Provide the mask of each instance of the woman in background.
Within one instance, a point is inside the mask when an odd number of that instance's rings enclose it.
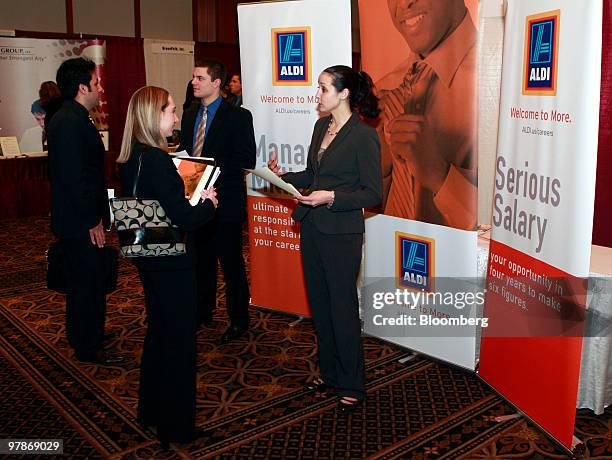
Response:
[[[144,426],[155,427],[160,440],[165,445],[170,442],[190,442],[195,438],[196,386],[196,279],[191,237],[187,238],[187,251],[185,255],[141,258],[135,260],[144,289],[147,318],[147,329],[141,362],[138,410],[138,420]],[[158,200],[173,224],[186,231],[191,231],[212,219],[217,205],[215,189],[202,191],[202,201],[193,208],[185,197],[183,182],[167,150],[166,137],[170,136],[177,121],[174,101],[167,91],[161,88],[147,86],[136,91],[130,100],[119,159],[124,195]]]
[[[271,155],[267,166],[286,181],[298,187],[307,189],[292,217],[301,222],[301,251],[308,298],[317,335],[320,375],[307,385],[307,389],[320,392],[333,389],[339,397],[339,408],[343,411],[353,411],[365,397],[365,377],[356,281],[360,269],[364,228],[363,209],[380,204],[382,197],[382,183],[380,161],[380,144],[376,131],[362,121],[360,117],[375,118],[379,115],[378,102],[372,91],[372,79],[364,72],[356,72],[346,66],[339,65],[327,68],[319,75],[319,110],[331,114],[316,121],[309,151],[306,171],[286,174],[278,165],[276,153]]]
[[[44,81],[39,88],[39,101],[46,114],[45,117],[44,124],[45,134],[51,119],[56,112],[60,109],[63,104],[63,98],[61,97],[61,93],[57,84],[53,81]]]

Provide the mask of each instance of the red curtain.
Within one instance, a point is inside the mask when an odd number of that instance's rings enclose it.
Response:
[[[204,59],[215,59],[224,63],[229,73],[240,72],[240,55],[239,46],[236,44],[223,44],[215,43],[195,42],[194,53],[195,60]]]
[[[598,153],[594,219],[593,228],[593,244],[612,247],[612,0],[605,0],[603,14],[602,61],[601,89],[600,98],[599,139]]]
[[[121,144],[128,103],[134,91],[146,84],[146,76],[144,56],[143,39],[132,38],[107,37],[106,42],[106,70],[107,76],[105,86],[103,82],[108,103],[110,149],[117,155]]]

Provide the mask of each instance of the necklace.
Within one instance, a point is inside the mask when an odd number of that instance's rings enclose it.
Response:
[[[338,134],[344,124],[344,123],[334,132],[332,132],[331,127],[331,126],[333,122],[333,118],[329,121],[327,132],[330,137],[333,137]]]

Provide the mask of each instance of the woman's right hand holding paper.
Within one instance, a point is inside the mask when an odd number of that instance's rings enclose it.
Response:
[[[286,171],[280,167],[279,163],[278,162],[277,154],[276,150],[272,150],[270,157],[267,163],[268,168],[273,172],[279,177],[286,173]]]

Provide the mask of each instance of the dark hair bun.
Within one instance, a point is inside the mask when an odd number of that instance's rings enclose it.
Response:
[[[377,118],[380,112],[378,105],[378,99],[373,92],[373,82],[369,75],[363,71],[356,72],[350,67],[344,65],[330,66],[323,72],[328,73],[333,77],[333,85],[339,93],[346,88],[349,90],[349,103],[352,110],[358,110],[361,115],[366,118]]]
[[[366,118],[377,118],[380,113],[380,109],[378,105],[378,99],[373,92],[374,85],[370,76],[365,71],[359,71],[357,74],[357,82],[358,80],[356,99],[356,105],[359,110],[360,114]]]

